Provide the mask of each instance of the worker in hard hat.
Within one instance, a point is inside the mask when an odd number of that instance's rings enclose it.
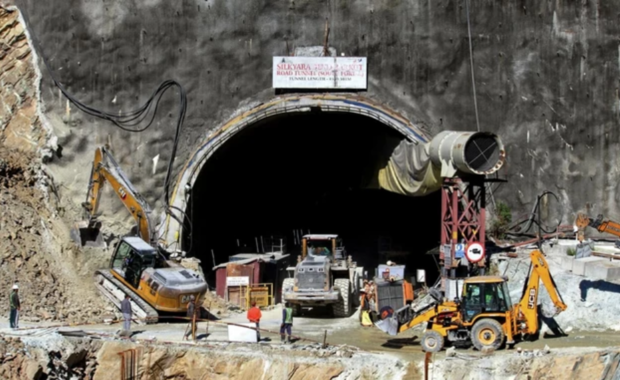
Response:
[[[286,343],[291,343],[292,328],[293,322],[293,313],[292,304],[289,302],[285,302],[283,309],[282,316],[282,322],[280,328],[281,342],[284,343],[285,341],[285,335],[286,337]],[[284,334],[287,333],[287,335]]]
[[[19,288],[17,284],[14,284],[10,296],[10,327],[14,329],[19,328],[18,324],[19,318],[19,312],[21,308],[21,305],[18,293]]]

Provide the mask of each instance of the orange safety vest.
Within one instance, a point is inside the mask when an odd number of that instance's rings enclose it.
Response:
[[[250,322],[259,322],[261,317],[262,317],[262,314],[259,308],[257,307],[252,307],[252,308],[248,310],[247,317]]]

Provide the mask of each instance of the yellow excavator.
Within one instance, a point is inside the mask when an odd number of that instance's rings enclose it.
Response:
[[[207,284],[203,277],[191,269],[185,268],[170,258],[170,254],[158,244],[155,226],[151,219],[151,210],[144,198],[138,193],[107,149],[102,146],[96,150],[86,200],[82,205],[87,215],[87,221],[78,222],[71,232],[72,239],[82,246],[99,247],[103,245],[100,230],[102,225],[96,218],[104,184],[107,182],[136,221],[138,236],[123,236],[116,246],[109,265],[109,269],[103,269],[96,272],[96,284],[99,290],[119,308],[126,294],[130,296],[134,317],[138,322],[157,323],[160,312],[175,313],[185,313],[191,296],[195,296],[196,304],[200,305],[207,290]]]
[[[538,298],[540,280],[544,284],[556,309],[556,314],[567,308],[550,273],[546,259],[540,251],[536,250],[530,254],[531,262],[529,275],[525,282],[523,292],[519,303],[512,305],[506,278],[498,276],[481,276],[471,277],[464,280],[461,298],[451,301],[442,300],[441,293],[436,289],[430,289],[429,294],[434,301],[416,310],[411,306],[407,306],[391,313],[375,324],[381,330],[391,335],[395,335],[425,322],[426,330],[421,341],[422,349],[427,352],[439,352],[447,343],[457,347],[468,347],[472,345],[478,350],[489,349],[498,349],[506,345],[513,346],[517,340],[538,336],[539,330],[539,315]]]
[[[607,233],[615,236],[620,238],[620,225],[616,222],[609,220],[604,220],[603,214],[599,214],[596,219],[593,219],[584,214],[579,213],[577,216],[575,223],[578,229],[577,233],[577,237],[580,242],[583,242],[585,229],[589,227],[593,228],[602,233]],[[616,241],[616,246],[620,248],[620,241]]]

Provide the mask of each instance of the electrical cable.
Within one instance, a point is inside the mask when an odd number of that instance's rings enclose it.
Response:
[[[151,127],[155,119],[159,106],[160,100],[166,91],[174,87],[178,88],[180,109],[176,125],[171,154],[168,162],[164,184],[165,212],[174,218],[179,221],[178,217],[172,213],[169,199],[172,173],[174,161],[176,157],[177,150],[180,133],[186,115],[187,107],[187,99],[186,92],[181,84],[173,80],[167,80],[161,83],[144,104],[135,110],[125,113],[115,114],[108,112],[102,111],[92,106],[86,105],[71,95],[56,77],[52,68],[42,52],[44,52],[35,35],[30,28],[30,23],[27,15],[22,9],[21,13],[24,20],[26,31],[32,42],[37,54],[43,62],[51,78],[55,85],[68,100],[77,108],[88,115],[109,121],[122,130],[131,133],[139,133],[144,131]],[[150,113],[150,119],[142,128],[133,128],[144,122],[147,118]],[[191,232],[192,226],[191,221],[183,211],[177,208],[176,209],[182,212],[189,222]],[[154,108],[152,112],[150,108]]]
[[[539,233],[549,234],[557,232],[562,223],[561,212],[557,214],[560,215],[557,225],[553,228],[547,225],[543,225],[538,219],[540,219],[540,203],[544,196],[550,195],[554,197],[559,204],[561,204],[558,196],[554,193],[550,191],[545,191],[538,196],[536,201],[528,218],[520,221],[508,227],[508,234],[516,236],[526,236],[528,231],[534,226],[538,227]],[[525,223],[527,223],[525,227],[519,231],[515,231],[516,228]]]

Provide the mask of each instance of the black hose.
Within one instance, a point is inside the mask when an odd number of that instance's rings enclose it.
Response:
[[[159,107],[159,103],[164,93],[171,88],[176,87],[179,92],[179,102],[180,108],[170,157],[168,162],[164,184],[164,196],[166,212],[178,220],[178,218],[170,211],[170,191],[173,166],[176,155],[180,133],[186,115],[187,107],[187,99],[186,92],[182,85],[173,80],[167,80],[161,83],[144,104],[135,110],[125,113],[118,114],[102,111],[92,106],[86,105],[71,95],[60,82],[56,77],[50,65],[42,52],[43,51],[35,35],[29,26],[29,21],[26,13],[22,10],[21,12],[25,22],[25,26],[32,40],[35,49],[42,60],[55,85],[70,102],[83,112],[92,116],[109,121],[122,130],[131,133],[137,133],[145,131],[152,126]],[[139,128],[134,128],[145,121],[150,113],[150,119],[147,124]],[[191,219],[180,209],[189,222],[191,231],[192,226]]]

